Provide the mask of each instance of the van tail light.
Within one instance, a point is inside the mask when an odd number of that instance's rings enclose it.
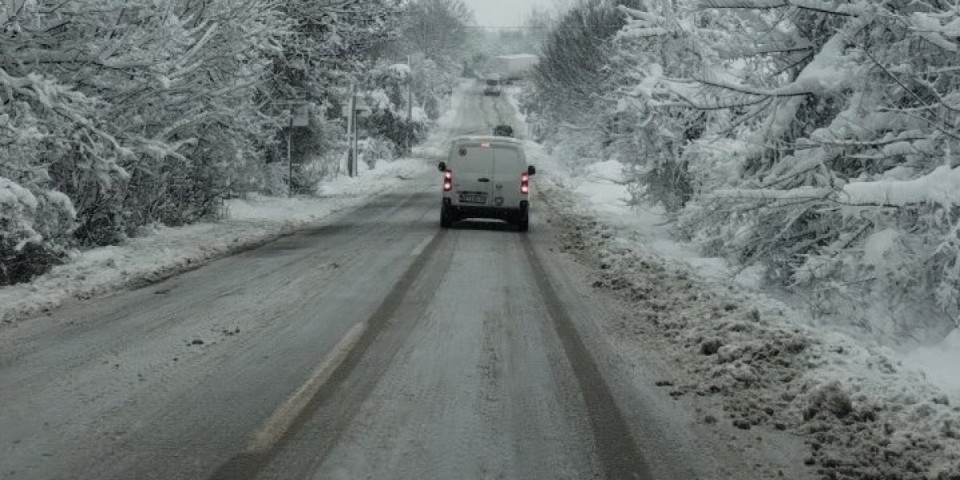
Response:
[[[529,176],[526,172],[521,175],[521,181],[520,190],[522,194],[528,194],[529,192]]]
[[[445,171],[444,174],[443,191],[448,192],[452,190],[452,178],[453,176],[451,171]]]

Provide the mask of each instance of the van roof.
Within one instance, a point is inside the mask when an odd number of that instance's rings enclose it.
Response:
[[[458,137],[453,140],[453,143],[457,145],[467,145],[474,144],[478,145],[482,143],[489,143],[493,145],[508,145],[516,147],[523,147],[523,142],[511,137],[497,136],[491,136],[471,135]]]

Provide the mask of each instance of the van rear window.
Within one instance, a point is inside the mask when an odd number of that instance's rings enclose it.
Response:
[[[513,163],[520,164],[520,157],[519,153],[516,149],[508,148],[496,148],[495,155],[498,162]]]
[[[486,148],[482,148],[478,146],[459,146],[455,155],[451,160],[452,165],[461,172],[483,172],[488,173],[492,170],[493,164],[494,149]]]
[[[467,146],[463,147],[460,147],[458,154],[459,159],[474,160],[491,159],[495,149],[491,149],[487,147],[477,146]]]
[[[491,149],[489,143],[485,143],[480,145],[461,146],[457,148],[456,157],[463,159],[490,159],[491,154],[502,160],[509,160],[520,161],[520,155],[517,149],[508,147],[503,147],[495,146]]]
[[[526,169],[522,154],[518,148],[507,145],[501,145],[483,146],[475,144],[471,145],[460,145],[455,147],[448,162],[453,168],[462,172],[481,172],[488,173],[494,170],[506,172],[511,171],[519,172]]]

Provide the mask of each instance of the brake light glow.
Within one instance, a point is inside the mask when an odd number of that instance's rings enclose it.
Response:
[[[444,174],[444,178],[443,189],[446,193],[452,190],[452,172],[450,171],[445,171]]]
[[[526,172],[521,175],[521,183],[520,190],[522,194],[528,194],[529,192],[529,176]]]
[[[491,144],[488,142],[484,142],[480,144],[481,149],[482,148],[490,148]]]

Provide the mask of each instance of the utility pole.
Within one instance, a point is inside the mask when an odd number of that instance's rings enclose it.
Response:
[[[288,197],[293,197],[293,176],[292,153],[291,154],[292,146],[293,117],[294,117],[292,108],[288,127],[287,138],[287,151],[288,173]]]
[[[357,94],[354,86],[354,94],[352,100],[354,111],[353,119],[354,123],[352,140],[353,160],[353,168],[354,176],[359,176],[359,170],[358,166],[359,162],[359,150],[358,146],[359,132],[359,128],[358,115],[356,110],[357,106]]]
[[[354,144],[354,140],[356,136],[356,129],[357,125],[356,118],[357,103],[356,86],[354,85],[351,89],[351,96],[349,101],[348,122],[348,129],[347,133],[348,137],[348,147],[347,168],[349,177],[355,177],[355,172],[354,163],[356,154]]]
[[[408,66],[409,70],[408,81],[407,104],[407,113],[408,127],[411,127],[413,120],[412,116],[413,108],[413,84],[414,80],[412,60],[412,55],[408,55]],[[404,147],[407,149],[411,148],[411,144],[413,143],[412,135],[412,131],[408,128],[405,141],[406,145]]]
[[[409,70],[408,81],[407,104],[407,120],[412,123],[413,96],[413,76],[412,55],[408,55],[408,66]]]

